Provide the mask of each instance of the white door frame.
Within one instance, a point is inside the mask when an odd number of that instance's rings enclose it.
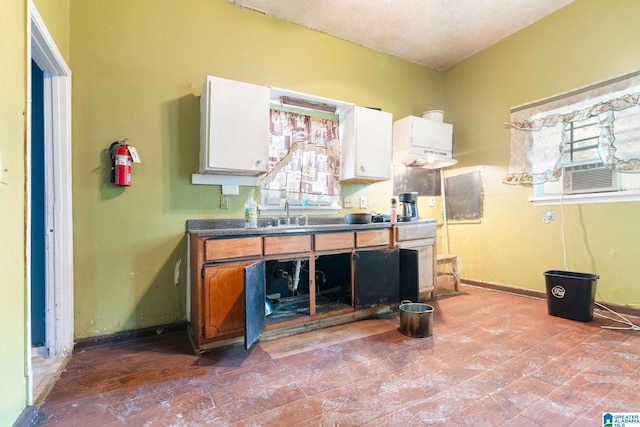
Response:
[[[44,71],[44,128],[46,192],[46,224],[47,228],[46,247],[46,344],[50,356],[54,357],[70,354],[73,349],[74,328],[73,287],[73,245],[71,157],[71,72],[55,44],[33,2],[29,0],[28,5],[29,22],[27,26],[28,54],[28,81],[31,82],[31,58]],[[27,225],[31,221],[30,188],[31,177],[30,168],[31,140],[31,108],[27,108],[27,193]],[[27,354],[31,354],[30,302],[31,276],[27,267],[27,291],[29,312],[27,317],[28,341],[29,348]],[[30,227],[27,226],[26,254],[27,266],[30,265]],[[27,100],[31,101],[30,82]],[[31,367],[29,361],[29,372],[31,377]]]

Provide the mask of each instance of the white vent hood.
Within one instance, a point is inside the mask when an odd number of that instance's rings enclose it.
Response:
[[[438,169],[456,164],[458,160],[452,159],[452,125],[439,121],[413,116],[408,116],[395,122],[393,126],[393,163],[398,165],[422,167],[432,169]]]

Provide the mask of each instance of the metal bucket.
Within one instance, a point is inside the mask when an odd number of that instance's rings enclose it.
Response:
[[[429,305],[421,303],[413,303],[408,300],[403,300],[399,306],[400,312],[400,324],[399,331],[406,336],[420,338],[428,337],[432,336],[433,312],[433,307]]]

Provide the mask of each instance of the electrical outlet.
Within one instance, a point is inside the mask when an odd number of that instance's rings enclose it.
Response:
[[[220,209],[229,209],[229,205],[228,196],[226,195],[221,195],[219,200],[220,204]]]
[[[367,204],[366,202],[366,198],[365,196],[361,196],[359,199],[359,202],[360,208],[366,208]]]
[[[555,217],[556,215],[555,210],[545,210],[543,213],[543,223],[550,223],[555,221]]]
[[[353,208],[353,201],[351,197],[344,197],[343,202],[343,208]]]

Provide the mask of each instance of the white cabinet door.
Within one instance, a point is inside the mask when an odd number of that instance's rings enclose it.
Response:
[[[408,116],[397,121],[393,125],[393,145],[395,150],[408,150],[417,155],[424,155],[431,154],[440,156],[451,157],[452,153],[452,125],[448,123],[438,122],[414,116]],[[417,158],[414,155],[409,157]],[[402,158],[399,160],[406,160]]]
[[[383,181],[391,179],[392,131],[392,114],[372,109],[355,106],[345,117],[342,128],[342,181],[367,182]]]
[[[451,124],[424,119],[419,118],[415,118],[412,123],[412,130],[411,135],[413,139],[412,144],[413,146],[432,150],[434,154],[451,157],[452,153],[452,126]]]
[[[204,84],[201,99],[201,134],[200,173],[211,173],[245,175],[258,175],[267,172],[268,160],[270,91],[268,87],[208,76]]]

